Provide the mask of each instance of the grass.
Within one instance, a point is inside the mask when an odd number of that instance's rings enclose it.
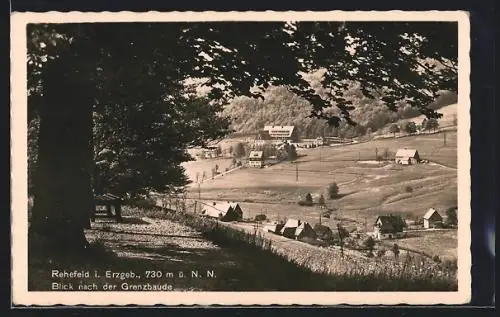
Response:
[[[308,207],[296,204],[306,192],[312,193],[315,203],[322,192],[326,197],[326,190],[329,183],[336,182],[340,187],[339,198],[326,201],[327,207],[336,209],[330,219],[322,219],[322,223],[335,229],[338,219],[350,220],[350,229],[371,230],[374,220],[381,214],[399,214],[406,218],[414,219],[423,216],[431,206],[441,212],[457,204],[457,173],[456,169],[457,153],[456,132],[446,132],[447,147],[443,145],[443,133],[377,140],[345,146],[317,148],[303,151],[305,155],[298,160],[298,181],[295,165],[285,162],[263,169],[243,168],[224,177],[208,181],[201,186],[201,199],[207,202],[214,201],[235,201],[241,204],[245,218],[253,218],[259,214],[265,214],[268,219],[275,220],[287,218],[296,218],[309,222],[313,225],[319,222],[320,209],[316,206]],[[387,162],[373,164],[376,151],[380,156],[386,149],[391,153],[402,147],[414,147],[418,150],[422,158],[443,164],[445,167],[429,164],[402,166]],[[448,247],[436,245],[435,253],[447,253]],[[195,187],[190,197],[198,199],[198,191]],[[451,237],[449,244],[457,247],[456,237]],[[406,187],[412,187],[411,193],[407,191]]]
[[[409,233],[407,238],[398,241],[398,245],[404,248],[407,248],[411,250],[417,250],[433,256],[437,255],[442,259],[452,260],[457,259],[457,230],[447,230],[445,231],[422,231]]]
[[[54,279],[50,277],[51,270],[90,271],[91,277],[82,279],[58,279],[59,282],[90,285],[94,283],[101,286],[106,283],[120,285],[125,282],[130,284],[155,283],[159,281],[148,279],[142,274],[147,270],[167,272],[214,269],[218,277],[207,279],[187,279],[161,280],[161,283],[170,283],[178,291],[325,291],[430,291],[453,291],[457,289],[456,277],[454,272],[429,262],[422,262],[416,257],[399,261],[378,261],[346,255],[342,259],[337,251],[314,247],[298,242],[287,248],[273,242],[259,231],[245,232],[212,220],[188,214],[160,211],[156,209],[145,209],[124,207],[124,219],[133,218],[127,224],[103,223],[92,230],[91,246],[86,253],[73,256],[49,253],[45,250],[41,239],[30,239],[28,289],[40,291],[49,290]],[[151,220],[146,219],[156,219],[160,222],[168,221],[193,228],[191,238],[202,239],[199,243],[215,243],[209,248],[181,248],[172,241],[183,237],[165,239],[161,236],[172,234],[170,230],[153,234],[147,227]],[[106,270],[117,272],[135,272],[140,278],[111,279],[103,277]],[[124,228],[129,230],[146,226],[141,232],[127,232]],[[100,273],[99,278],[92,274],[96,271]]]
[[[190,214],[169,211],[160,215],[156,212],[151,216],[172,220],[192,227],[202,232],[204,236],[219,245],[233,249],[242,250],[267,271],[271,275],[273,280],[284,276],[288,277],[280,290],[294,290],[301,289],[316,290],[357,291],[370,290],[377,291],[400,290],[434,290],[449,291],[456,290],[456,272],[437,265],[428,259],[414,256],[406,258],[401,261],[382,261],[363,258],[347,255],[341,258],[338,251],[327,250],[309,246],[303,243],[296,243],[285,248],[281,245],[275,245],[258,230],[251,232],[241,230],[220,222]]]

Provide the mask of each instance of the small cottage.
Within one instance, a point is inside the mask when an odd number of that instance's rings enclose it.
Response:
[[[283,223],[269,223],[271,224],[266,224],[264,227],[264,231],[276,234],[280,234],[280,232],[284,225]]]
[[[426,213],[424,216],[423,220],[424,224],[424,228],[428,229],[436,227],[437,223],[442,223],[443,219],[441,215],[433,208],[430,208]]]
[[[295,233],[297,229],[300,225],[301,224],[300,220],[294,219],[288,219],[280,231],[281,235],[282,235],[288,238],[295,239]]]
[[[259,168],[263,167],[263,151],[251,151],[249,154],[248,161],[248,165],[251,167],[255,167]]]
[[[212,205],[205,205],[201,211],[201,215],[206,217],[215,218],[222,221],[238,221],[243,219],[243,213],[241,208],[238,203],[219,203],[213,202]]]
[[[374,229],[374,237],[378,240],[398,238],[403,236],[403,231],[406,224],[403,219],[399,216],[387,215],[389,216],[379,216],[375,222]]]
[[[395,156],[395,164],[410,165],[419,163],[421,159],[420,158],[418,151],[415,149],[409,149],[403,148],[405,149],[398,149]]]
[[[311,238],[315,239],[316,238],[316,234],[312,227],[311,227],[309,223],[305,222],[303,222],[296,228],[295,233],[295,239],[299,240],[303,238]]]

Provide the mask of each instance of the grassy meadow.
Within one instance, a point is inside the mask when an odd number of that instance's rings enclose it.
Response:
[[[430,207],[437,209],[443,216],[446,209],[457,205],[457,147],[456,132],[446,132],[446,147],[443,143],[443,134],[422,135],[378,140],[343,146],[323,147],[301,151],[302,156],[297,160],[297,166],[289,162],[285,162],[263,169],[243,168],[213,180],[207,180],[201,186],[201,197],[207,204],[211,201],[236,201],[241,204],[245,218],[253,218],[258,214],[265,214],[268,219],[275,220],[287,218],[297,218],[312,224],[318,223],[321,211],[317,205],[309,207],[297,205],[298,200],[307,193],[311,193],[315,202],[321,193],[326,196],[326,190],[329,183],[336,182],[339,187],[339,196],[335,199],[326,199],[327,208],[335,209],[329,219],[323,218],[322,223],[333,228],[341,220],[346,227],[355,228],[361,231],[371,231],[375,220],[381,214],[400,214],[407,219],[421,219]],[[389,160],[392,159],[397,149],[402,147],[417,148],[422,159],[431,161],[431,163],[408,166],[395,165],[392,161],[382,162],[375,162],[375,153],[383,157],[387,150]],[[407,239],[410,245],[426,244],[422,239]],[[456,248],[456,236],[450,238],[451,249]],[[197,198],[199,193],[195,187],[190,197]]]

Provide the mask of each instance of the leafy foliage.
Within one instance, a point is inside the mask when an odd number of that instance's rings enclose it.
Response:
[[[428,106],[442,90],[457,91],[457,23],[347,22],[210,22],[206,23],[118,23],[28,24],[28,122],[38,116],[40,120],[36,166],[35,188],[34,223],[45,223],[43,233],[58,244],[85,239],[83,230],[92,209],[92,187],[99,191],[110,190],[135,195],[152,190],[167,190],[185,183],[180,163],[190,159],[185,150],[188,144],[200,144],[228,133],[228,120],[218,115],[224,105],[237,96],[259,97],[269,86],[284,86],[311,105],[309,116],[323,120],[331,126],[354,123],[349,113],[357,107],[344,93],[352,86],[358,86],[363,96],[378,100],[393,111],[402,103],[413,107],[430,118],[438,115]],[[324,70],[321,82],[322,91],[313,88],[303,74]],[[195,97],[188,87],[194,83],[196,88],[207,88],[206,100]],[[343,137],[352,132],[340,131]]]
[[[417,127],[414,121],[409,121],[404,124],[404,131],[409,134],[413,134],[417,132]]]
[[[400,132],[400,129],[398,125],[396,124],[392,124],[389,129],[390,133],[393,133],[395,137],[395,134]]]
[[[236,145],[234,152],[235,157],[240,158],[245,156],[246,154],[246,150],[244,144],[240,142],[239,141]]]
[[[329,198],[332,199],[333,199],[337,198],[339,190],[339,188],[338,186],[335,182],[330,184],[329,185],[327,189]]]
[[[446,210],[447,224],[455,225],[458,223],[457,214],[457,208],[455,207],[450,207],[450,208]]]

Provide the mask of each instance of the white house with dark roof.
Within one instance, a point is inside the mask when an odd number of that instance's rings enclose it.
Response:
[[[228,202],[220,203],[213,202],[212,204],[207,204],[202,207],[201,211],[201,215],[204,216],[218,219],[222,221],[237,221],[242,219],[243,215],[242,209],[238,203],[232,203]]]
[[[420,157],[418,151],[415,149],[409,149],[406,148],[402,149],[398,149],[395,156],[395,162],[396,164],[409,165],[415,164],[420,162]]]
[[[264,127],[264,131],[267,131],[272,140],[277,141],[283,141],[296,142],[298,138],[297,131],[297,130],[294,126],[278,125],[269,125]]]
[[[423,218],[424,222],[424,228],[428,229],[431,228],[436,227],[434,226],[438,223],[441,223],[443,220],[442,216],[433,208],[430,208],[426,213]]]
[[[294,219],[288,219],[280,231],[281,235],[285,236],[286,237],[294,239],[295,237],[295,233],[298,227],[300,226],[301,222],[300,220]]]
[[[249,153],[248,160],[248,165],[251,167],[256,167],[260,168],[263,167],[263,151],[252,151]]]

